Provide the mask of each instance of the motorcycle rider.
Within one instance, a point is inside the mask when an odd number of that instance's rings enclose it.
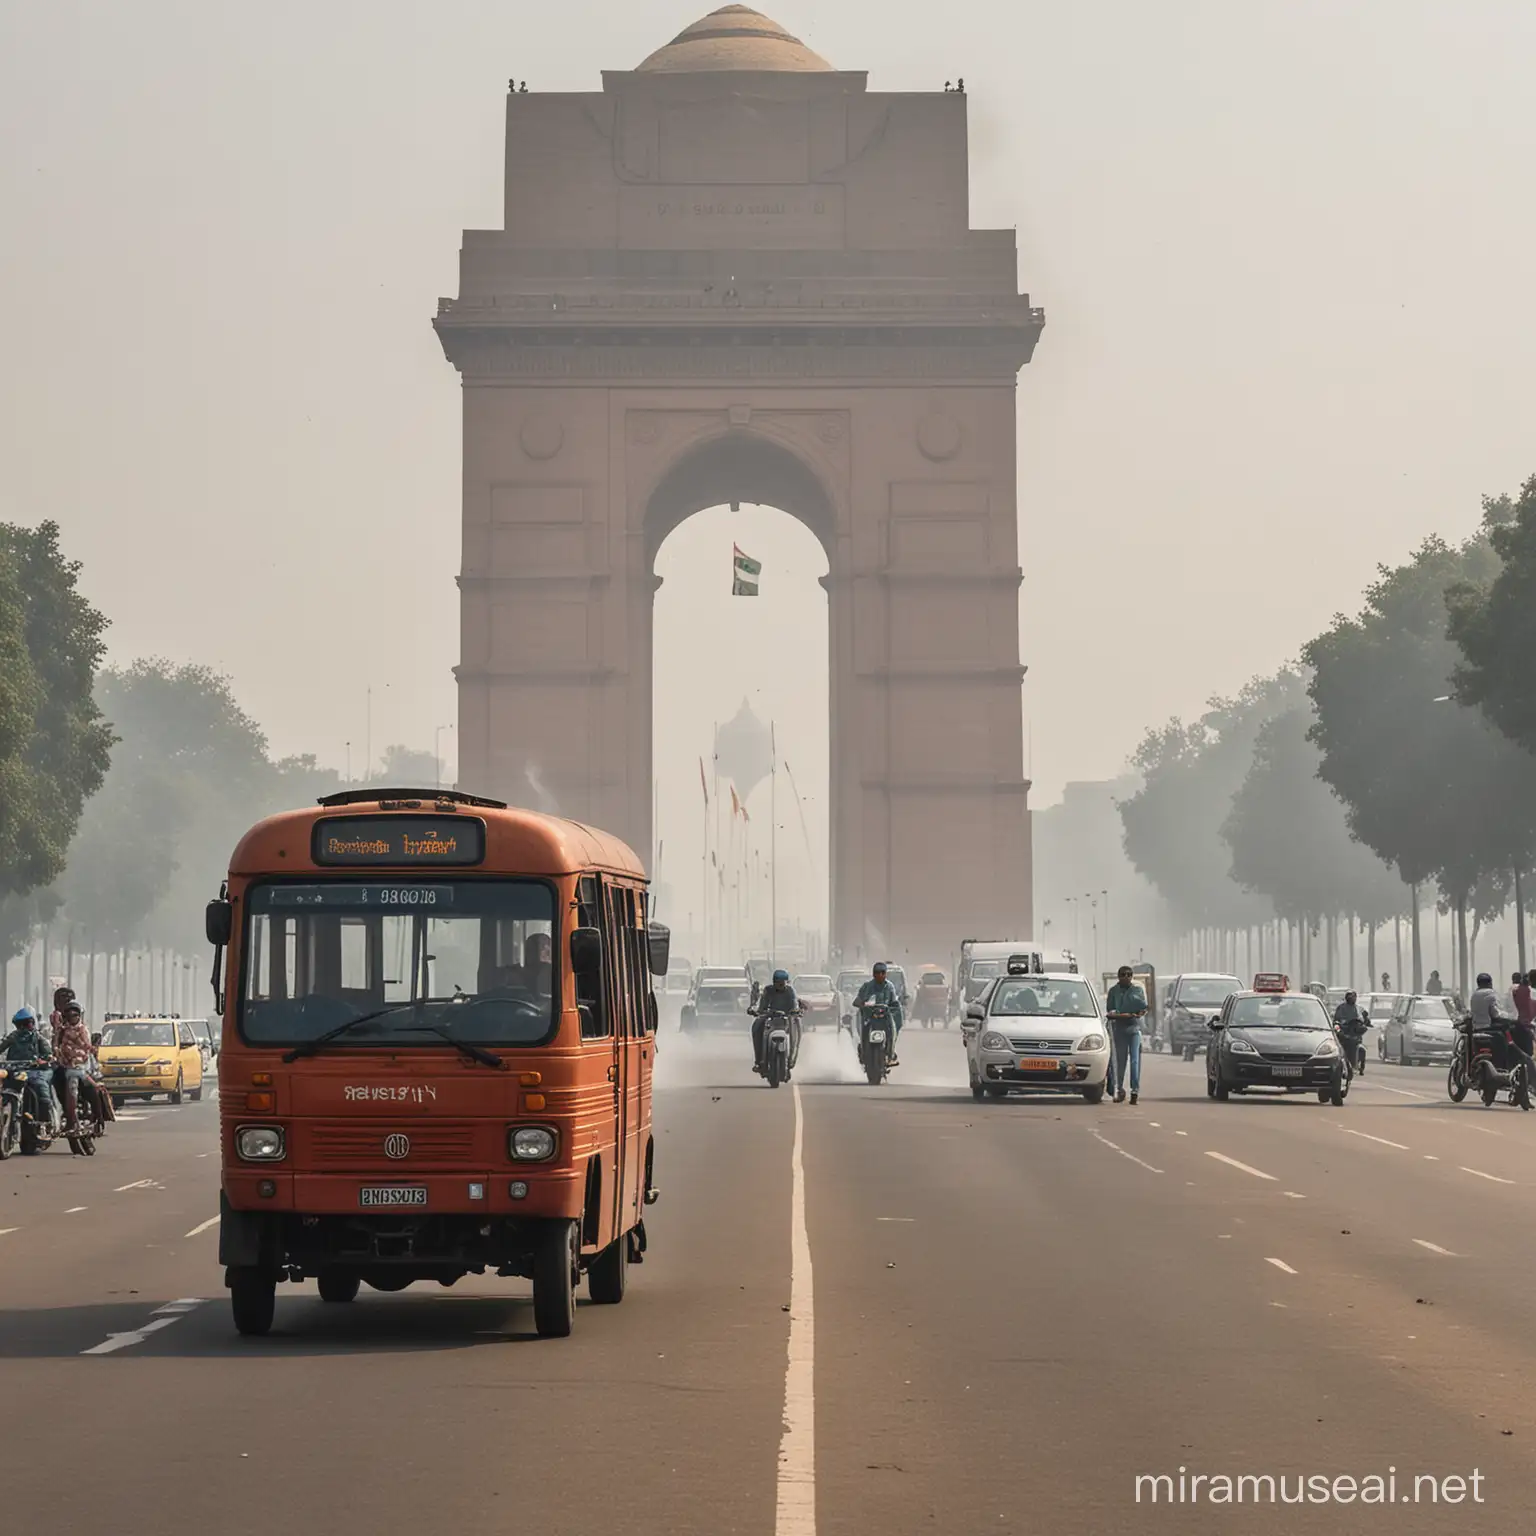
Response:
[[[1369,1014],[1359,1006],[1355,990],[1349,990],[1334,1012],[1333,1021],[1345,1053],[1345,1058],[1351,1074],[1362,1070],[1360,1063],[1363,1055],[1363,1040],[1365,1032],[1369,1026]]]
[[[888,1066],[900,1065],[896,1050],[896,1044],[903,1022],[900,994],[888,978],[887,962],[877,961],[873,966],[871,979],[862,984],[854,1000],[854,1014],[861,1030],[863,1008],[867,1005],[884,1006],[888,1011],[891,1022],[886,1044],[887,1048]],[[856,1035],[856,1039],[862,1039],[861,1033]]]
[[[764,1047],[767,1017],[771,1014],[787,1015],[791,1039],[790,1054],[792,1064],[798,1054],[800,1031],[798,1017],[800,1004],[786,970],[781,968],[774,971],[770,985],[762,989],[757,1001],[752,1029],[755,1060],[754,1072],[761,1074],[764,1069]]]
[[[20,1068],[47,1061],[49,1050],[41,1035],[36,1014],[29,1006],[23,1006],[12,1016],[13,1031],[0,1041],[0,1055],[8,1065]],[[50,1119],[55,1102],[50,1072],[40,1071],[29,1075],[29,1086],[35,1087],[40,1107]]]
[[[71,997],[60,1010],[60,1020],[54,1030],[54,1050],[59,1062],[59,1075],[62,1079],[66,1133],[74,1134],[76,1130],[79,1100],[94,1053],[90,1032],[83,1019],[83,1012],[78,1002]]]

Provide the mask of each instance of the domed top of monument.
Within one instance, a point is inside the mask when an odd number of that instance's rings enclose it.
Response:
[[[638,66],[638,72],[653,73],[759,72],[832,72],[832,66],[775,22],[746,5],[729,4],[694,22],[664,47],[653,53]]]

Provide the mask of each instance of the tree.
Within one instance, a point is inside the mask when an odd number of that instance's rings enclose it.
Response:
[[[25,898],[57,879],[87,798],[99,787],[107,769],[112,736],[93,700],[93,683],[103,652],[104,617],[77,590],[78,563],[65,560],[59,548],[57,524],[46,522],[33,530],[0,523],[0,947],[7,958],[19,952],[31,930]]]
[[[1350,835],[1342,803],[1318,777],[1319,753],[1307,736],[1314,717],[1308,705],[1296,705],[1260,726],[1249,771],[1233,798],[1220,834],[1231,850],[1231,875],[1244,888],[1271,898],[1276,910],[1297,921],[1320,916],[1364,919],[1373,931],[1380,922],[1403,911],[1406,891],[1394,871]]]
[[[1485,536],[1456,549],[1432,537],[1401,568],[1382,567],[1358,618],[1342,616],[1302,652],[1314,672],[1309,689],[1318,715],[1309,735],[1321,752],[1320,776],[1342,798],[1350,831],[1415,886],[1435,879],[1456,915],[1459,974],[1464,979],[1468,960],[1466,918],[1473,891],[1490,873],[1527,867],[1536,839],[1528,793],[1529,759],[1493,727],[1481,711],[1450,698],[1459,652],[1447,633],[1446,593],[1459,583],[1486,584],[1496,560]],[[1418,902],[1414,902],[1414,986],[1419,985]]]
[[[1456,698],[1466,704],[1480,706],[1501,731],[1528,751],[1536,754],[1536,600],[1536,481],[1535,474],[1523,484],[1518,498],[1484,499],[1485,537],[1502,564],[1486,584],[1468,580],[1452,586],[1446,597],[1450,608],[1449,632],[1462,654],[1452,676]]]
[[[1258,732],[1265,721],[1303,697],[1303,683],[1298,673],[1286,668],[1273,677],[1254,680],[1234,699],[1214,699],[1202,720],[1192,725],[1176,719],[1147,734],[1131,761],[1143,780],[1139,791],[1120,804],[1125,850],[1135,868],[1158,888],[1183,926],[1243,927],[1270,917],[1269,906],[1246,892],[1232,879],[1230,851],[1220,835],[1231,804],[1249,769]]]

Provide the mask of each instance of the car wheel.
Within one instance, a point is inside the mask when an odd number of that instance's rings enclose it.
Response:
[[[361,1280],[357,1274],[338,1270],[324,1270],[317,1277],[318,1292],[322,1301],[331,1304],[345,1304],[355,1300],[360,1290]]]
[[[1406,1036],[1400,1037],[1399,1048],[1399,1065],[1406,1067],[1412,1064],[1411,1060],[1408,1054],[1406,1044]]]
[[[190,1101],[194,1103],[201,1102],[203,1091],[201,1083],[199,1086],[188,1091],[188,1097]]]
[[[175,1089],[168,1096],[168,1102],[174,1106],[180,1106],[183,1102],[184,1095],[182,1074],[178,1072]]]
[[[1214,1079],[1207,1075],[1206,1082],[1207,1098],[1214,1098],[1216,1090]]]
[[[1230,1089],[1222,1074],[1220,1060],[1218,1056],[1215,1070],[1213,1087],[1214,1091],[1214,1096],[1217,1101],[1224,1102],[1228,1101],[1230,1094]]]
[[[1081,1090],[1085,1101],[1090,1104],[1098,1104],[1102,1102],[1105,1092],[1105,1084],[1101,1083],[1085,1087]]]
[[[1007,1086],[1003,1084],[985,1084],[985,1091],[988,1096],[994,1099],[1001,1099],[1006,1097],[1008,1092]]]

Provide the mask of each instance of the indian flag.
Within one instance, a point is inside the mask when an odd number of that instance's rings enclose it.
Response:
[[[761,563],[747,555],[737,546],[733,546],[733,574],[732,595],[743,596],[756,596],[759,592],[758,578],[761,572]]]

